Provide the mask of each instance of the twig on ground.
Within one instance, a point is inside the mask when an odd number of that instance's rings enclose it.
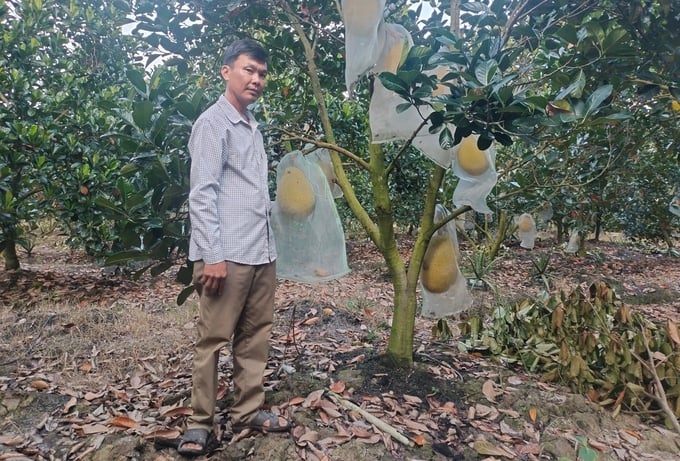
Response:
[[[394,428],[384,421],[353,403],[343,398],[334,392],[329,390],[330,397],[338,403],[348,409],[359,413],[369,422],[377,427],[377,428],[386,433],[399,442],[409,447],[414,446],[414,443]]]

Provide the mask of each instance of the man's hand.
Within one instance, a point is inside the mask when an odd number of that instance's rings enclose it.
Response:
[[[227,276],[227,265],[226,261],[213,264],[205,264],[203,273],[199,281],[207,295],[221,295],[223,290],[224,282]]]

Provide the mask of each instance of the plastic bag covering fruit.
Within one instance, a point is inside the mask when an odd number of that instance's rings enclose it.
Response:
[[[308,154],[307,158],[317,163],[321,168],[326,178],[332,194],[334,198],[339,198],[343,196],[343,192],[337,182],[337,177],[334,170],[330,156],[330,154],[328,150],[324,148],[319,148]],[[305,150],[312,149],[313,146],[309,144],[305,146]]]
[[[462,139],[458,153],[458,162],[463,171],[474,176],[478,176],[485,172],[489,167],[489,160],[487,154],[479,149],[477,146],[477,140],[474,136],[469,136]]]
[[[314,191],[302,170],[294,166],[290,166],[285,169],[278,182],[277,191],[277,201],[282,212],[292,218],[301,219],[305,218],[313,212],[316,202]]]
[[[527,213],[523,213],[518,220],[518,227],[519,231],[524,232],[528,232],[534,229],[535,225],[534,226],[534,221],[531,215]]]
[[[497,180],[497,174],[495,170],[495,149],[493,145],[483,151],[479,150],[476,146],[478,135],[472,135],[462,139],[453,158],[452,172],[460,179],[453,194],[453,202],[456,207],[468,205],[477,212],[485,214],[492,214],[491,210],[486,203],[486,199],[491,191],[495,187]]]
[[[432,293],[441,293],[446,291],[455,281],[457,276],[456,265],[457,264],[455,252],[452,240],[448,235],[436,235],[430,241],[425,255],[422,268],[421,281],[424,287]]]
[[[575,254],[579,251],[581,246],[580,231],[574,230],[571,235],[564,251],[569,254]]]
[[[517,233],[520,240],[520,247],[528,249],[533,249],[535,245],[536,231],[536,224],[531,214],[527,213],[524,213],[517,218],[516,222],[518,229]]]
[[[397,113],[397,106],[407,102],[396,93],[385,88],[378,76],[374,79],[369,108],[369,121],[373,143],[382,143],[391,141],[404,140],[410,138],[423,122],[423,118],[418,112],[415,107],[411,107],[404,111]],[[374,69],[375,75],[385,71],[396,73],[403,54],[408,52],[413,43],[410,33],[402,26],[398,24],[383,24],[379,32],[384,48]],[[427,105],[420,108],[424,115],[431,113],[431,109]],[[419,133],[427,134],[427,127],[421,129]]]
[[[379,41],[379,29],[383,21],[383,13],[385,8],[386,0],[342,0],[341,4],[343,20],[345,27],[345,76],[346,86],[350,97],[353,97],[355,84],[363,75],[374,67],[378,60],[383,49],[383,45]]]
[[[306,213],[290,213],[283,205],[279,196],[273,204],[271,218],[277,249],[277,278],[309,283],[321,282],[341,277],[349,272],[345,246],[345,236],[327,178],[317,162],[300,151],[294,151],[284,156],[277,167],[277,183],[279,184],[291,167],[300,170],[313,191],[315,202],[312,212],[303,217]]]
[[[457,262],[459,258],[456,228],[453,219],[437,230],[431,239],[421,269],[420,280],[422,288],[422,315],[429,317],[441,317],[463,311],[469,308],[473,301],[468,291],[466,279],[461,273]],[[435,209],[435,222],[439,222],[448,216],[448,211],[439,203]]]

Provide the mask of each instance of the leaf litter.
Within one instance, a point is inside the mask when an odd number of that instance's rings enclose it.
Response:
[[[209,459],[391,460],[502,459],[573,459],[595,454],[597,459],[628,460],[677,459],[679,437],[655,421],[625,414],[614,417],[588,399],[476,353],[460,352],[454,339],[443,342],[432,339],[432,320],[417,318],[415,366],[412,370],[390,370],[378,358],[389,336],[391,288],[388,272],[368,242],[347,242],[352,274],[317,287],[281,280],[277,292],[277,313],[266,380],[268,404],[274,412],[288,416],[296,423],[290,434],[232,433],[229,422],[231,362],[228,349],[220,356],[219,423],[216,428],[223,444]],[[55,252],[55,246],[36,248],[34,260],[18,273],[0,273],[0,323],[3,332],[0,349],[0,459],[119,459],[164,460],[183,459],[166,446],[179,438],[190,411],[191,344],[196,310],[195,299],[180,308],[172,305],[179,288],[168,275],[134,281],[121,275],[105,275],[87,258]],[[619,286],[627,297],[645,299],[636,306],[655,319],[680,322],[678,298],[659,294],[680,292],[680,272],[676,259],[615,244],[597,243],[597,250],[607,258],[551,258],[554,286],[583,284],[595,277],[626,281]],[[530,253],[510,247],[492,276],[495,289],[507,299],[518,299],[542,288],[526,271],[504,269],[530,267]],[[481,311],[493,303],[492,294],[478,289],[474,308]],[[131,316],[137,311],[154,318],[143,334],[133,327],[141,317]],[[79,335],[91,340],[86,348],[74,338]],[[152,352],[142,336],[157,346]]]

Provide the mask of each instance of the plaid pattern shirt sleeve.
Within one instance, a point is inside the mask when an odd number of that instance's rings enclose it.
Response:
[[[191,163],[189,205],[190,219],[192,226],[188,258],[193,261],[202,260],[208,264],[226,261],[252,265],[267,263],[276,260],[276,252],[270,218],[271,204],[268,187],[268,164],[262,136],[252,115],[246,121],[223,96],[202,114],[194,124],[189,144]]]

